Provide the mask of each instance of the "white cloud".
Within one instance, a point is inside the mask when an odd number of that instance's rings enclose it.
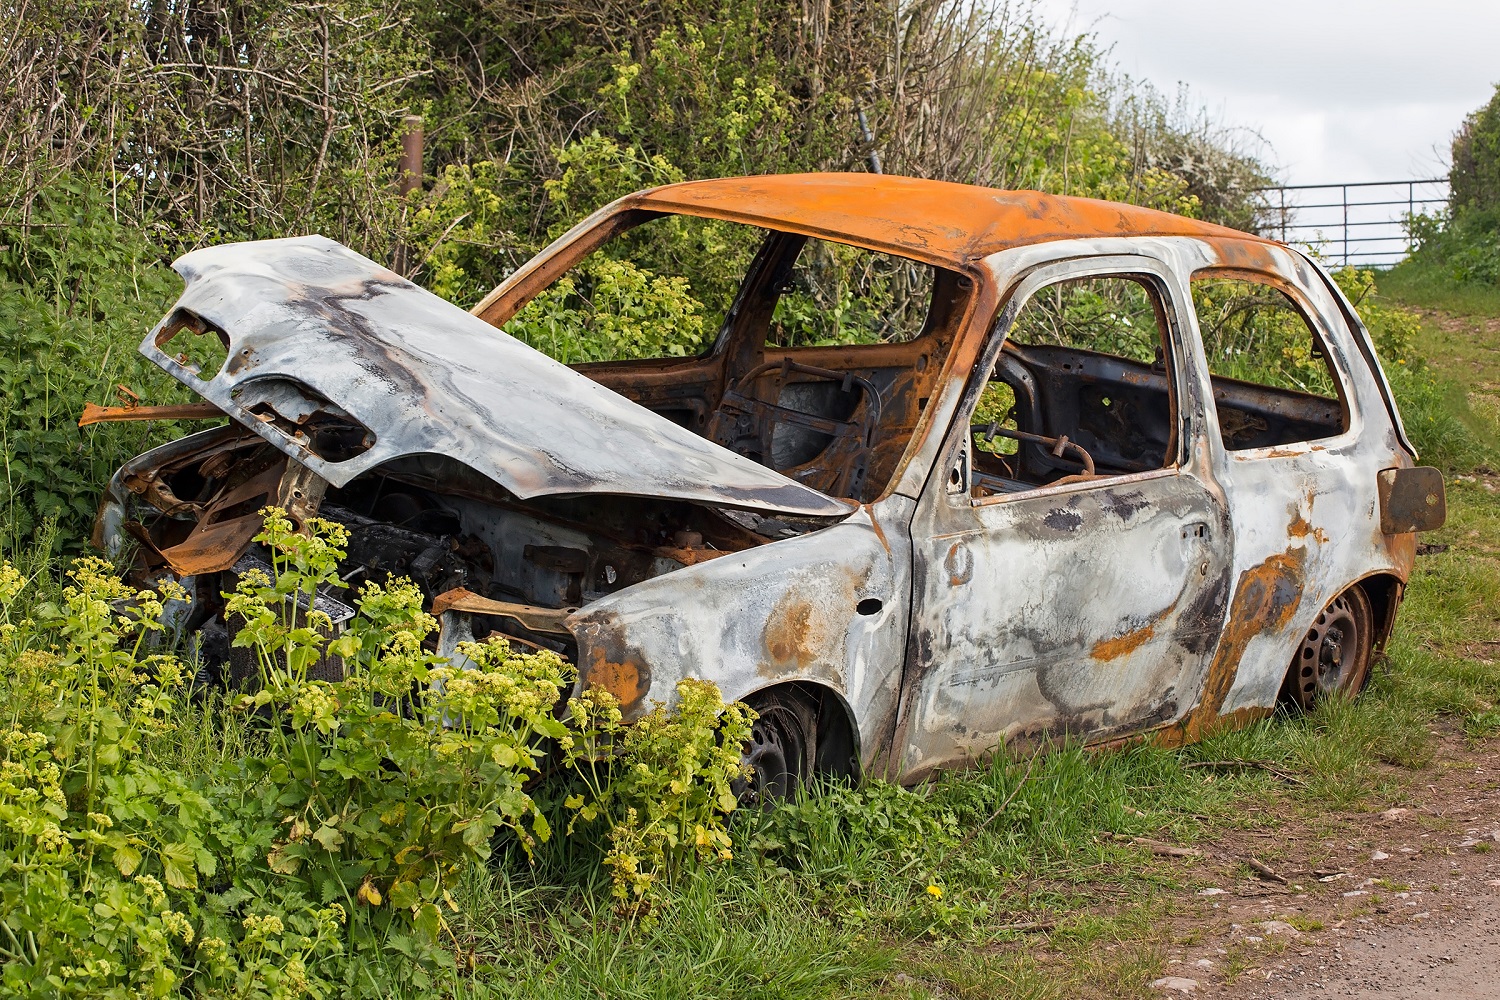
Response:
[[[1181,82],[1224,123],[1253,128],[1267,139],[1288,183],[1346,182],[1432,176],[1445,172],[1449,140],[1465,115],[1488,100],[1500,76],[1500,3],[1495,0],[1363,0],[1264,0],[1248,5],[1213,4],[1197,0],[1037,0],[1037,10],[1054,24],[1096,33],[1124,71],[1170,92]]]

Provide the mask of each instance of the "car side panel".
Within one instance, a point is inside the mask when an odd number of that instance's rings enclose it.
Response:
[[[677,681],[691,677],[715,681],[727,702],[769,687],[794,682],[814,684],[837,694],[851,712],[862,765],[868,767],[887,743],[896,708],[909,615],[911,554],[908,534],[913,502],[901,497],[890,497],[829,528],[723,556],[635,585],[592,603],[568,621],[579,646],[579,690],[597,684],[618,695],[630,720],[649,710],[653,701],[672,703]]]

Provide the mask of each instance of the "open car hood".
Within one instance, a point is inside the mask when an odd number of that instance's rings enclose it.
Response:
[[[236,420],[337,487],[390,460],[421,454],[444,455],[471,467],[519,498],[565,494],[603,493],[661,497],[743,509],[816,517],[844,517],[855,508],[734,454],[585,377],[383,267],[324,237],[312,236],[218,246],[188,253],[173,264],[188,286],[172,311],[140,346],[144,355]],[[228,357],[218,372],[200,371],[182,350],[197,336],[217,337],[226,344]]]

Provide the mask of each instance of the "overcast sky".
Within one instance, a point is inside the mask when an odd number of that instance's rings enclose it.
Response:
[[[1180,82],[1222,122],[1255,128],[1269,143],[1286,184],[1438,177],[1446,172],[1449,140],[1465,115],[1487,102],[1500,78],[1500,0],[1263,0],[1232,4],[1201,0],[1037,0],[1038,11],[1058,26],[1070,22],[1074,32],[1092,31],[1112,52],[1120,69],[1171,94]]]

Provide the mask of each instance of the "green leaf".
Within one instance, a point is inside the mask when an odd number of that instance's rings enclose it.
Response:
[[[402,880],[394,883],[390,888],[389,895],[390,902],[393,907],[403,909],[408,909],[417,905],[419,898],[416,885],[409,881]]]
[[[174,888],[187,889],[197,887],[197,878],[193,859],[194,851],[188,844],[172,843],[162,848],[160,854],[167,883]]]
[[[336,826],[325,824],[312,834],[313,839],[323,846],[325,850],[332,852],[337,850],[344,842],[344,835]]]
[[[115,848],[113,855],[113,861],[122,876],[129,877],[138,869],[142,860],[142,854],[140,850],[128,844],[124,844]]]
[[[418,932],[429,941],[436,940],[441,929],[442,919],[440,910],[434,903],[424,902],[418,907],[414,917],[414,924]]]

